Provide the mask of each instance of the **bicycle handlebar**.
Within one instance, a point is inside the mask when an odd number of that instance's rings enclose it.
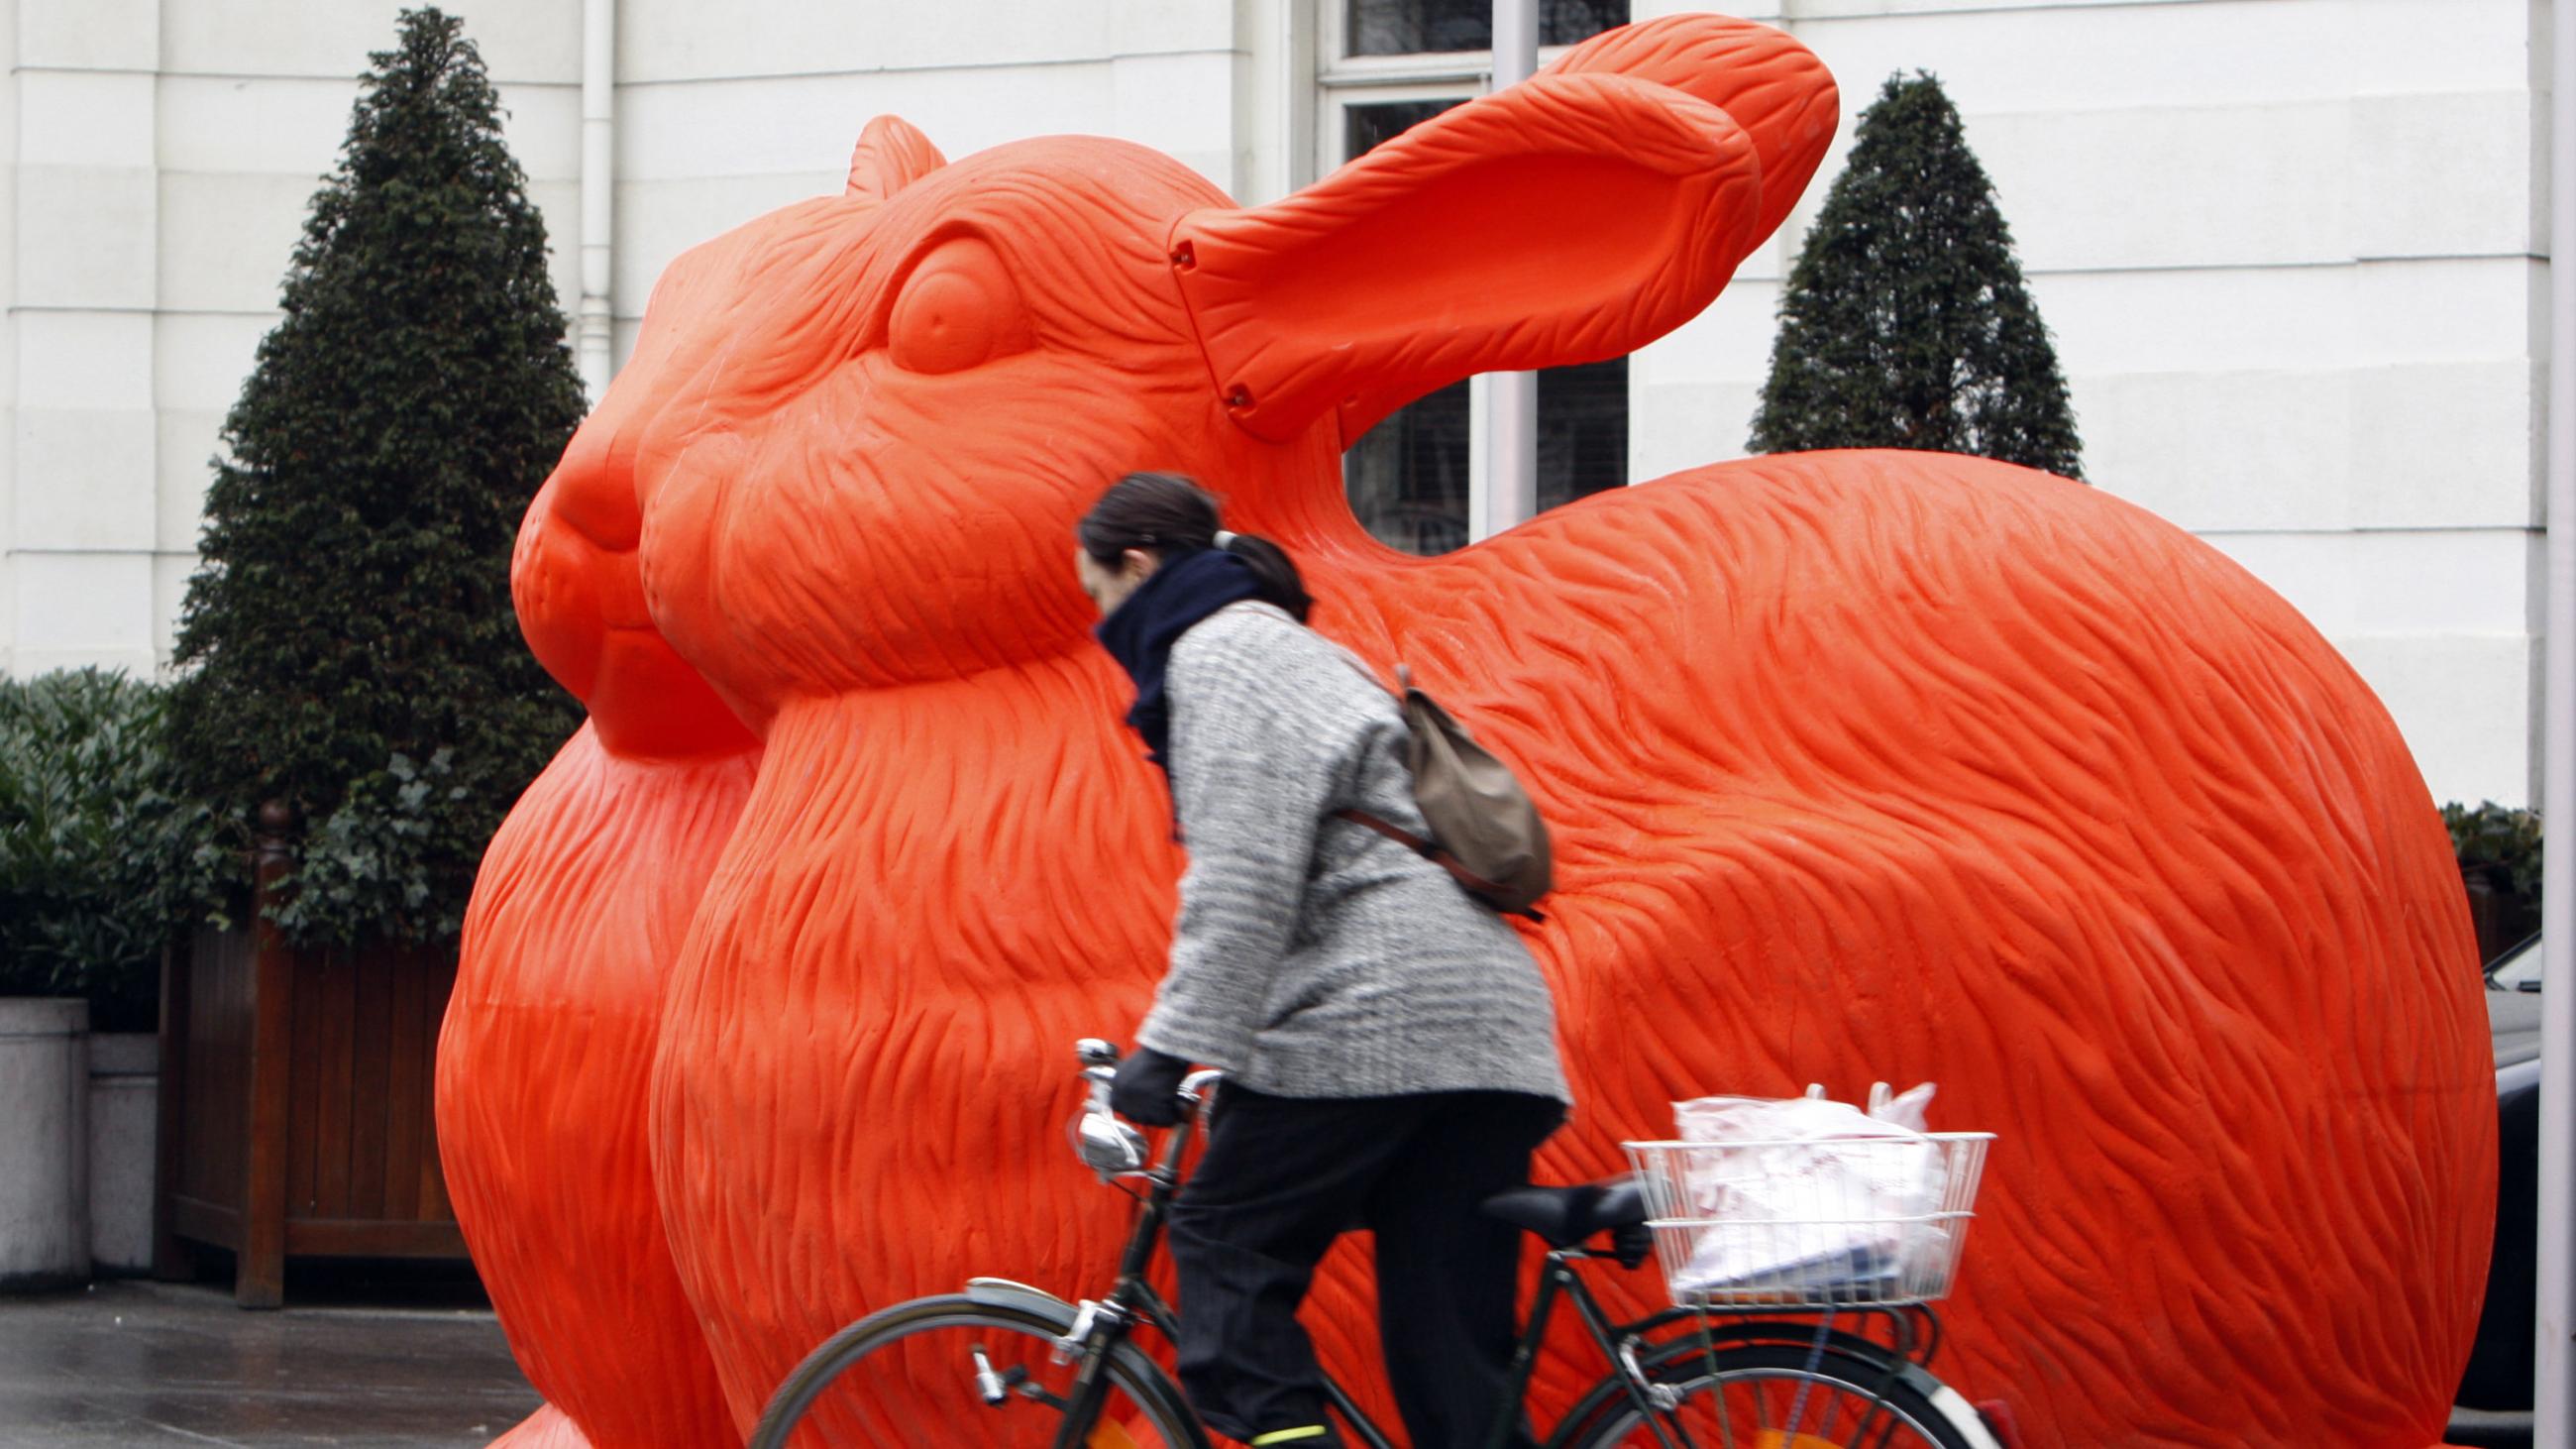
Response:
[[[1110,1102],[1119,1052],[1115,1045],[1101,1038],[1084,1038],[1076,1044],[1076,1055],[1083,1064],[1080,1076],[1089,1085],[1085,1106],[1070,1125],[1070,1135],[1079,1159],[1105,1181],[1114,1177],[1141,1174],[1166,1179],[1176,1173],[1192,1127],[1209,1100],[1212,1088],[1226,1076],[1221,1070],[1201,1069],[1187,1074],[1175,1092],[1187,1111],[1165,1142],[1161,1161],[1157,1164],[1145,1135],[1134,1125],[1117,1116]]]
[[[1104,1038],[1088,1037],[1077,1041],[1075,1048],[1077,1059],[1083,1064],[1082,1078],[1090,1084],[1089,1110],[1109,1113],[1109,1094],[1122,1053],[1116,1044]],[[1226,1079],[1227,1073],[1219,1068],[1199,1068],[1186,1075],[1175,1093],[1180,1100],[1195,1110],[1206,1098],[1209,1090]]]

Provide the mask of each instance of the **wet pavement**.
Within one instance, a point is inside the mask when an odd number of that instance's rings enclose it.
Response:
[[[110,1280],[71,1294],[0,1298],[0,1448],[88,1449],[312,1446],[480,1446],[532,1413],[540,1401],[513,1363],[494,1317],[469,1285],[461,1291],[404,1280],[389,1294],[379,1280],[290,1287],[290,1308],[269,1312],[240,1311],[223,1287]],[[2531,1416],[2460,1414],[2448,1436],[2455,1445],[2523,1449],[2531,1443]]]
[[[302,1305],[271,1312],[243,1312],[220,1287],[106,1280],[83,1292],[0,1299],[0,1446],[60,1446],[65,1449],[208,1447],[483,1445],[533,1411],[540,1401],[515,1366],[488,1307]]]

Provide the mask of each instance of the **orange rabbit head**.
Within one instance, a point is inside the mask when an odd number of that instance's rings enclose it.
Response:
[[[1632,28],[1575,51],[1534,81],[1448,112],[1281,203],[1241,210],[1170,158],[1097,137],[1033,139],[946,164],[918,131],[887,117],[868,127],[845,195],[783,208],[689,254],[662,284],[634,359],[565,462],[566,474],[598,477],[640,521],[640,594],[664,635],[755,728],[786,698],[968,675],[1072,648],[1091,622],[1067,572],[1072,522],[1106,482],[1135,467],[1178,468],[1216,481],[1243,504],[1243,520],[1312,539],[1352,528],[1338,501],[1338,450],[1392,407],[1472,372],[1614,356],[1672,328],[1707,304],[1754,241],[1776,226],[1822,154],[1836,109],[1831,81],[1810,55],[1776,30],[1695,16],[1691,25]]]

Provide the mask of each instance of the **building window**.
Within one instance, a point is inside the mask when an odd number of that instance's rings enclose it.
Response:
[[[1356,157],[1423,121],[1484,91],[1490,77],[1491,0],[1321,0],[1325,15],[1321,47],[1318,155],[1328,166]],[[1358,518],[1380,542],[1418,555],[1444,552],[1469,543],[1473,501],[1486,485],[1482,389],[1469,379],[1438,390],[1385,419],[1347,450],[1344,461],[1347,496]],[[1537,506],[1543,510],[1626,482],[1628,416],[1626,358],[1541,371],[1538,386]],[[1540,0],[1541,52],[1569,45],[1629,20],[1630,0]]]
[[[1343,0],[1345,45],[1340,53],[1349,56],[1387,56],[1490,51],[1492,0]],[[1539,0],[1540,43],[1543,48],[1570,45],[1630,20],[1630,0]]]

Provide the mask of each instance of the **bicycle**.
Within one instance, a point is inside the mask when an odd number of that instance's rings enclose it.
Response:
[[[1613,1322],[1576,1267],[1606,1257],[1637,1267],[1649,1230],[1669,1282],[1682,1283],[1699,1228],[1675,1193],[1678,1143],[1631,1144],[1638,1174],[1590,1187],[1517,1187],[1488,1200],[1485,1210],[1542,1238],[1549,1250],[1485,1449],[1500,1449],[1512,1433],[1555,1311],[1569,1301],[1610,1370],[1539,1441],[1553,1449],[1652,1444],[1667,1449],[1817,1449],[1839,1446],[2005,1449],[1992,1422],[1929,1372],[1941,1335],[1931,1301],[1946,1292],[1987,1134],[1941,1134],[1960,1141],[1966,1184],[1951,1170],[1948,1261],[1820,1276],[1741,1278],[1629,1323]],[[1042,1445],[1060,1449],[1208,1449],[1212,1441],[1169,1374],[1138,1345],[1139,1328],[1176,1340],[1177,1313],[1146,1280],[1189,1146],[1220,1073],[1194,1072],[1179,1089],[1187,1110],[1156,1153],[1143,1132],[1112,1114],[1107,1099],[1117,1049],[1093,1038],[1076,1045],[1090,1097],[1071,1127],[1078,1156],[1106,1184],[1143,1180],[1136,1219],[1108,1297],[1072,1303],[1040,1288],[1000,1278],[971,1278],[963,1293],[919,1298],[868,1315],[825,1340],[780,1384],[746,1449],[780,1449],[833,1392],[826,1440],[874,1445]],[[1392,1449],[1391,1442],[1339,1383],[1326,1377],[1327,1402],[1353,1445]]]

